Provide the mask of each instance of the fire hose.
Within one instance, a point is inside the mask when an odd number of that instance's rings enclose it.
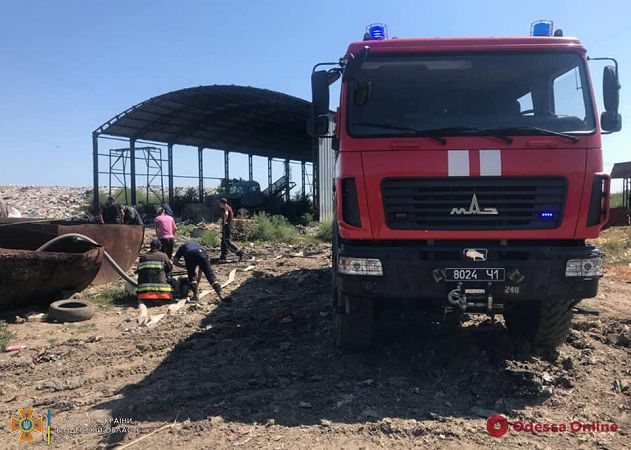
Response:
[[[76,238],[81,239],[88,242],[97,245],[101,245],[92,239],[84,235],[76,233],[70,233],[55,237],[38,248],[36,251],[43,251],[50,246],[55,243],[61,240],[68,238]],[[124,280],[132,286],[136,288],[138,287],[137,282],[126,274],[125,272],[108,253],[108,252],[104,250],[104,255],[105,259]]]

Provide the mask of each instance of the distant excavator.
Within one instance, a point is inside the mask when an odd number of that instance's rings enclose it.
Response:
[[[250,180],[238,179],[222,179],[217,194],[213,195],[207,197],[207,202],[214,203],[218,198],[225,197],[235,210],[242,208],[254,210],[259,209],[263,209],[275,198],[283,198],[287,191],[291,191],[297,184],[287,179],[287,176],[284,175],[279,178],[267,188],[262,191],[258,182]]]
[[[256,181],[240,179],[222,179],[216,194],[206,195],[203,203],[190,203],[185,206],[181,217],[195,221],[208,220],[214,221],[218,219],[220,211],[218,205],[219,198],[226,198],[235,211],[246,209],[251,212],[260,211],[275,211],[282,200],[297,184],[289,180],[284,174],[267,188],[261,191],[260,184]]]

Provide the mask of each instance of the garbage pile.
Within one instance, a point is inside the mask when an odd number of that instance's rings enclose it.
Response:
[[[12,185],[0,185],[0,198],[4,199],[8,206],[15,208],[23,217],[61,219],[82,215],[89,207],[92,195],[91,189],[86,187],[58,186],[44,186],[30,185],[26,186]]]

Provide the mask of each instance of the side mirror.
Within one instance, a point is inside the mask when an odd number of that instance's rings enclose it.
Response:
[[[614,112],[606,111],[601,114],[600,123],[601,121],[601,127],[603,131],[613,132],[617,132],[621,130],[622,126],[622,121],[621,114]]]
[[[309,130],[312,135],[317,136],[326,135],[328,131],[329,121],[328,117],[330,100],[329,87],[329,73],[325,70],[313,72],[311,77],[312,93],[312,118]]]
[[[620,84],[618,78],[618,74],[615,66],[605,66],[603,70],[603,97],[605,110],[612,113],[617,113],[619,106],[619,96]]]
[[[603,98],[605,110],[601,115],[601,127],[604,131],[613,132],[621,131],[622,121],[621,116],[618,112],[619,104],[619,91],[621,87],[618,78],[617,66],[605,66],[603,72]]]
[[[317,116],[328,113],[329,109],[330,96],[329,95],[329,76],[328,71],[323,70],[313,72],[311,77],[312,97],[312,103],[314,115]]]

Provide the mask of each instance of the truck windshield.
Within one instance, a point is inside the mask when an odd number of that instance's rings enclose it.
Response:
[[[494,130],[512,135],[536,134],[533,130],[567,133],[588,133],[596,129],[590,91],[583,58],[575,53],[548,52],[544,53],[495,53],[436,55],[376,55],[369,57],[347,84],[347,128],[350,135],[356,137],[437,135],[448,136],[478,134],[484,130],[490,134]]]

